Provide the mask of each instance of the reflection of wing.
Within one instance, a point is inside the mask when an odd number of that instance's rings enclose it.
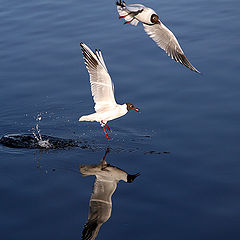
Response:
[[[111,216],[112,204],[109,204],[97,201],[91,201],[90,199],[90,206],[88,220],[84,226],[84,228],[82,234],[82,239],[85,240],[93,240],[96,238],[101,227],[110,217]]]
[[[95,182],[93,192],[91,196],[91,201],[97,201],[109,204],[112,204],[112,202],[111,198],[116,189],[118,181],[114,180],[116,179],[111,179],[111,177],[107,179],[108,178],[102,178],[101,176],[100,180],[98,176],[95,177],[97,177]],[[111,175],[111,171],[107,174]],[[104,169],[103,171],[105,171]]]
[[[82,234],[82,240],[94,240],[97,236],[100,229],[101,225],[98,224],[97,221],[93,220],[88,220],[86,224],[85,223],[84,228]]]
[[[133,19],[136,15],[143,11],[143,10],[145,7],[144,5],[138,4],[132,4],[126,5],[125,2],[124,2],[118,1],[120,2],[116,2],[118,12],[120,16],[120,18],[124,18],[127,21],[131,21],[131,24],[136,26],[137,25],[139,21],[137,19]]]
[[[94,187],[93,192],[91,196],[90,202],[90,206],[88,220],[84,227],[84,229],[82,233],[82,239],[85,240],[91,240],[95,239],[103,223],[104,223],[110,218],[112,209],[112,201],[111,199],[112,195],[116,189],[117,185],[116,181],[97,180],[99,179],[97,178],[94,184]]]
[[[82,50],[84,57],[85,63],[90,76],[90,81],[92,94],[95,104],[95,110],[96,112],[100,111],[103,107],[105,108],[109,107],[112,108],[116,103],[114,96],[113,86],[110,75],[109,75],[105,64],[100,50],[95,52],[97,53],[95,54],[93,53],[90,48],[89,48],[83,43],[81,43]]]
[[[164,24],[160,23],[161,24],[148,25],[143,23],[144,29],[149,36],[156,42],[158,46],[164,50],[168,55],[169,56],[177,62],[179,62],[189,68],[189,69],[198,73],[200,73],[189,61],[185,56],[183,51],[180,46],[175,36],[174,35]]]

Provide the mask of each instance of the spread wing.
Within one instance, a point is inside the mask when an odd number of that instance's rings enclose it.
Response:
[[[84,57],[85,64],[90,76],[91,91],[92,93],[93,99],[95,103],[95,111],[97,112],[107,108],[112,108],[116,103],[114,96],[114,89],[112,81],[105,64],[100,49],[98,52],[96,49],[96,54],[94,54],[90,48],[85,44],[84,43],[80,43]]]
[[[142,12],[145,7],[144,5],[138,4],[132,4],[126,5],[125,2],[120,0],[119,2],[116,2],[118,12],[120,16],[119,18],[124,18],[126,21],[126,23],[131,23],[131,24],[136,26],[137,25],[139,21],[136,19],[134,17],[141,12]]]
[[[102,224],[99,224],[97,220],[98,219],[91,219],[89,220],[88,220],[84,226],[84,228],[82,234],[82,238],[80,239],[85,240],[94,240],[97,236],[99,231]]]
[[[147,34],[156,42],[158,46],[164,50],[168,55],[169,56],[177,62],[179,62],[184,65],[191,70],[200,73],[189,61],[186,57],[177,40],[173,33],[163,24],[162,23],[158,24],[148,25],[143,23],[144,29]]]

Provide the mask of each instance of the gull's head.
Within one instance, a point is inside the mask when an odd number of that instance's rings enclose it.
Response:
[[[151,22],[154,24],[160,23],[160,21],[158,15],[154,14],[152,14],[151,17]]]
[[[140,111],[140,109],[135,107],[133,104],[128,102],[127,104],[126,102],[128,112],[130,110],[134,110],[138,112]]]
[[[134,181],[136,177],[137,177],[141,174],[139,173],[133,175],[129,174],[127,176],[127,182],[130,183]]]

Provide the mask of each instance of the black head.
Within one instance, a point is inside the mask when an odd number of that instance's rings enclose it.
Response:
[[[160,21],[158,15],[154,14],[152,14],[151,17],[151,22],[154,24],[160,23]]]
[[[134,110],[138,112],[140,111],[140,109],[135,107],[133,104],[128,102],[127,104],[126,102],[128,112],[130,110]]]
[[[127,182],[129,183],[133,182],[136,177],[140,175],[140,173],[138,173],[133,175],[129,174],[127,176]]]

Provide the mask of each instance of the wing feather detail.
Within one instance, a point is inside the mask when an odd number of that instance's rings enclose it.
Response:
[[[95,111],[98,112],[102,110],[102,109],[111,108],[116,105],[115,96],[114,98],[113,84],[111,78],[107,70],[102,54],[100,50],[98,52],[96,49],[96,54],[85,44],[83,43],[79,43],[82,48],[82,52],[83,54],[86,67],[89,73],[90,79],[91,90],[94,102],[95,102]]]
[[[150,25],[146,24],[143,23],[144,29],[147,34],[156,42],[158,46],[164,50],[168,55],[169,56],[177,62],[179,62],[184,65],[191,70],[200,73],[189,61],[186,57],[177,40],[173,33],[166,27],[163,23]]]

